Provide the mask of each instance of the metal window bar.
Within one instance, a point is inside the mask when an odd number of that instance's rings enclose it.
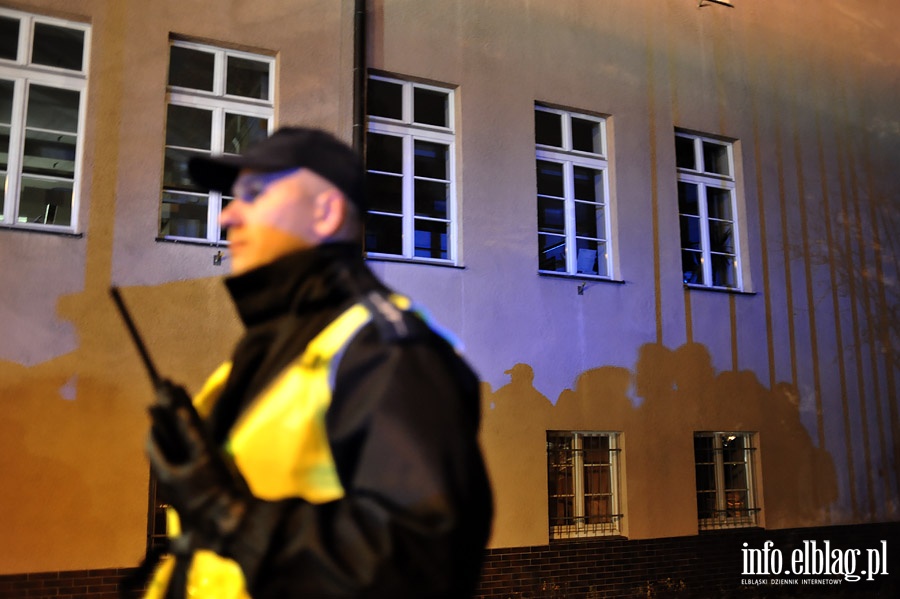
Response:
[[[698,505],[698,530],[715,530],[756,526],[761,508],[755,506],[752,470],[752,453],[758,449],[750,444],[753,438],[751,434],[737,433],[718,433],[698,436],[714,439],[714,446],[702,449],[713,457],[713,461],[701,461],[695,452],[695,462],[697,466],[713,466],[715,471],[715,488],[697,489]],[[741,465],[744,469],[745,487],[730,487],[725,484],[725,468]],[[725,460],[726,451],[734,453],[736,449],[724,447],[722,443],[727,436],[733,436],[741,439],[745,446],[737,450],[743,457],[739,460]],[[708,501],[703,500],[704,496],[709,497]],[[714,508],[703,506],[713,504]]]
[[[554,539],[560,539],[618,534],[624,514],[615,513],[617,505],[616,494],[617,459],[620,449],[615,447],[585,449],[582,445],[583,439],[602,437],[609,439],[610,435],[599,435],[568,433],[549,433],[547,442],[548,458],[548,493],[550,536]],[[594,470],[606,471],[605,486],[608,491],[598,492],[585,492],[587,473],[587,471]],[[601,453],[601,461],[585,463],[585,453]],[[602,509],[589,509],[591,505]]]

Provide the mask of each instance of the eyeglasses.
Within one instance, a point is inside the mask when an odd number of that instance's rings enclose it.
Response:
[[[267,172],[244,174],[237,178],[232,187],[232,195],[236,198],[248,203],[256,200],[257,198],[269,185],[278,180],[294,173],[299,169],[294,168],[286,170],[274,172]]]

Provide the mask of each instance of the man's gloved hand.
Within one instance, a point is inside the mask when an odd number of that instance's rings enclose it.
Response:
[[[186,450],[184,458],[175,462],[171,461],[152,428],[146,444],[146,451],[162,497],[167,502],[178,512],[182,527],[187,532],[198,533],[204,544],[214,550],[239,528],[251,499],[244,483],[236,472],[229,469],[219,450],[206,440],[204,431],[200,429],[187,408],[180,406],[167,410],[167,436],[177,435],[179,444]]]

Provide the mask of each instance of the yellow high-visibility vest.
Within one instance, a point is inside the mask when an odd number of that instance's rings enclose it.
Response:
[[[224,450],[231,456],[255,497],[271,501],[298,497],[315,505],[336,500],[344,496],[325,428],[325,416],[331,401],[334,378],[340,356],[353,338],[374,317],[364,303],[357,303],[334,320],[311,341],[304,352],[276,377],[242,413],[230,431]],[[198,550],[194,554],[188,573],[186,595],[189,599],[249,599],[242,570],[236,562],[208,550]],[[226,362],[211,375],[193,401],[201,416],[208,417],[224,387],[231,369],[231,363]],[[175,560],[169,555],[161,561],[148,587],[145,599],[164,599]],[[170,536],[178,536],[180,529],[176,513],[169,509],[168,528]],[[407,298],[395,294],[390,297],[392,305],[407,310],[411,304]]]

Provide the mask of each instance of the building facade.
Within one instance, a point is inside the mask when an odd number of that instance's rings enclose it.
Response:
[[[733,0],[598,1],[274,0],[210,4],[198,1],[17,0],[0,2],[0,137],[4,194],[0,210],[0,403],[0,512],[0,595],[42,586],[98,598],[142,558],[155,527],[148,470],[142,451],[151,388],[107,291],[120,286],[161,372],[193,389],[228,355],[241,330],[219,279],[227,270],[227,245],[215,219],[230,197],[192,189],[182,167],[188,155],[239,151],[282,124],[318,125],[350,142],[363,129],[371,192],[366,232],[366,257],[378,276],[423,304],[460,339],[483,382],[483,445],[495,493],[496,515],[482,590],[485,596],[554,597],[651,596],[738,588],[762,572],[745,561],[769,539],[786,554],[814,540],[897,562],[900,464],[898,228],[900,219],[900,15],[890,0]],[[881,593],[898,573],[886,566],[853,588]]]

